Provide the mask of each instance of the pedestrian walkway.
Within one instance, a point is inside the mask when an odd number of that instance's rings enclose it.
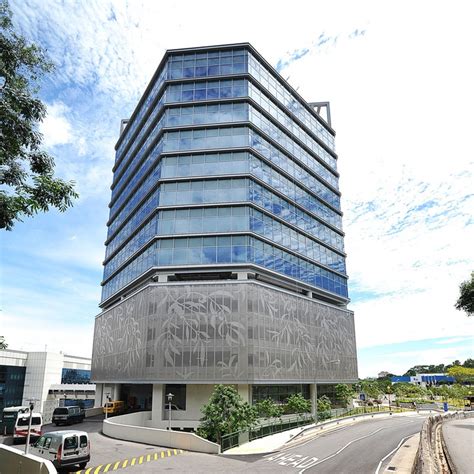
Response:
[[[298,443],[311,438],[324,431],[337,428],[346,425],[350,425],[370,418],[374,416],[378,418],[384,418],[392,416],[413,416],[414,412],[403,412],[396,414],[383,413],[381,414],[369,414],[360,416],[343,418],[331,420],[329,422],[307,425],[251,441],[223,452],[224,455],[239,455],[262,454],[270,453],[284,447]]]
[[[457,473],[462,474],[472,473],[474,462],[474,417],[463,419],[455,419],[443,422],[442,429],[443,437],[448,453],[450,459],[450,463],[454,464]]]

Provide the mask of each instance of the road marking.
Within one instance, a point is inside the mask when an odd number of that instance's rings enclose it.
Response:
[[[166,457],[170,457],[176,455],[182,454],[185,452],[181,449],[174,449],[172,450],[162,451],[140,456],[118,461],[109,463],[105,467],[102,472],[103,465],[99,465],[95,467],[91,467],[84,471],[80,470],[75,472],[75,474],[105,474],[110,470],[112,465],[113,465],[112,471],[116,471],[118,469],[122,469],[134,466],[138,466],[146,462],[150,462],[160,460]]]
[[[302,468],[306,469],[318,462],[318,458],[314,457],[304,456],[300,454],[296,454],[287,452],[282,453],[274,454],[267,455],[265,460],[269,462],[275,461],[278,465],[287,466],[291,466],[297,468]]]
[[[385,429],[386,428],[382,427],[369,434],[355,439],[351,441],[337,451],[331,455],[318,461],[314,464],[311,465],[311,467],[322,463],[338,455],[339,454],[348,447],[355,442],[366,438],[371,436]],[[307,468],[307,467],[303,469],[297,474],[302,474]]]
[[[392,454],[400,448],[400,447],[403,443],[404,442],[414,434],[410,435],[409,435],[401,439],[399,443],[396,448],[395,448],[391,451],[385,456],[381,459],[378,465],[376,471],[375,469],[375,474],[378,474],[382,465],[383,461],[384,461]]]

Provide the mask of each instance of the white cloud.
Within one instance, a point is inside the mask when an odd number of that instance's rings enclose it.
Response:
[[[47,106],[47,115],[43,122],[40,125],[40,131],[43,135],[43,142],[45,146],[50,147],[67,144],[73,141],[72,127],[66,116],[70,109],[62,102],[58,101]]]
[[[59,234],[61,225],[66,236],[44,249],[39,240],[36,251],[57,264],[85,262],[89,269],[98,264],[104,234],[114,146],[121,118],[129,116],[167,48],[249,41],[273,64],[294,58],[282,72],[307,100],[330,100],[339,156],[350,289],[358,297],[351,306],[356,312],[358,344],[362,347],[432,337],[459,337],[473,332],[473,320],[453,308],[460,282],[467,278],[474,267],[472,244],[474,240],[473,158],[470,141],[474,103],[474,73],[468,60],[474,39],[467,1],[450,5],[436,1],[383,3],[374,1],[352,2],[295,1],[289,9],[286,2],[274,2],[271,9],[263,2],[241,1],[232,12],[232,22],[223,18],[226,12],[218,0],[203,3],[188,1],[163,4],[159,2],[92,1],[75,3],[56,0],[13,1],[14,20],[28,36],[46,46],[58,68],[48,86],[49,118],[45,123],[45,138],[49,146],[64,145],[56,166],[61,175],[76,180],[86,218],[74,223],[64,218],[53,230]],[[30,238],[25,226],[24,235],[23,243]],[[77,235],[77,240],[66,242],[70,235]],[[321,38],[333,39],[320,45]]]

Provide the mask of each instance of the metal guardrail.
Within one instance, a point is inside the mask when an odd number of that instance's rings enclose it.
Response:
[[[292,429],[301,426],[307,425],[313,423],[314,421],[313,417],[309,414],[304,414],[294,417],[285,417],[280,419],[276,419],[268,424],[264,422],[255,428],[250,430],[244,430],[231,433],[223,436],[221,440],[221,450],[222,452],[250,441]]]
[[[223,436],[221,440],[221,450],[222,452],[250,441],[291,429],[301,426],[312,424],[316,420],[309,414],[302,414],[292,418],[285,417],[282,419],[277,419],[270,423],[260,425],[254,429],[234,432]],[[336,418],[357,417],[372,414],[397,413],[408,410],[398,407],[392,406],[391,408],[387,407],[381,410],[380,407],[375,407],[366,406],[349,409],[335,409],[331,410],[330,418],[325,419],[325,422],[329,423]]]

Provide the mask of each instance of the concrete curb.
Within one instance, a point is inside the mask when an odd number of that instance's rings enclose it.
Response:
[[[389,469],[397,473],[406,474],[412,474],[413,468],[418,453],[420,438],[420,433],[416,433],[416,434],[407,439],[393,455],[386,469]]]

